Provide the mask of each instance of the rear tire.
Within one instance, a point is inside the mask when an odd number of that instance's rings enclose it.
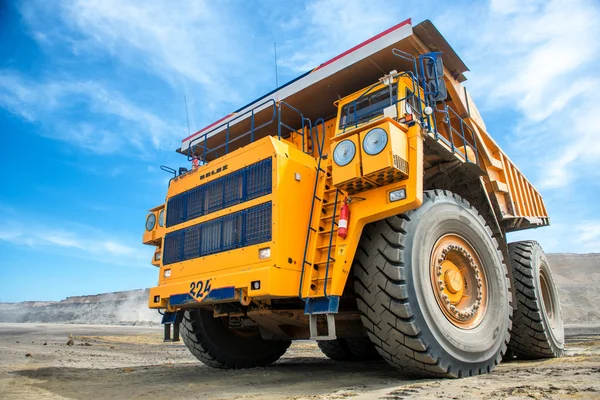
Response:
[[[206,365],[217,368],[230,368],[235,369],[265,366],[274,363],[283,355],[291,344],[289,340],[263,340],[258,330],[246,330],[238,332],[230,329],[222,318],[214,318],[212,312],[202,309],[186,310],[181,324],[181,334],[184,342],[192,354]]]
[[[518,359],[535,359],[560,357],[564,351],[564,327],[558,294],[547,259],[540,245],[534,241],[521,241],[508,244],[513,277],[516,292],[517,302],[509,347]]]
[[[366,337],[364,338],[344,339],[344,338],[326,341],[316,341],[321,351],[330,359],[338,361],[368,361],[381,359],[381,357],[370,340]]]
[[[500,362],[507,348],[512,310],[507,270],[497,243],[485,221],[469,203],[451,192],[437,190],[424,192],[424,200],[421,207],[406,213],[367,225],[364,230],[353,266],[357,303],[363,323],[371,340],[386,361],[404,372],[421,377],[455,377],[470,376],[489,372]],[[474,254],[480,262],[471,264],[463,263],[461,273],[464,279],[477,276],[476,285],[463,286],[460,279],[452,281],[453,287],[460,286],[468,295],[454,305],[461,308],[464,301],[479,301],[479,294],[485,294],[485,301],[458,311],[463,321],[474,321],[470,326],[454,320],[447,314],[451,303],[439,301],[441,286],[434,286],[441,282],[433,273],[453,255]],[[438,243],[452,235],[462,237],[470,251],[462,254],[460,247],[447,245],[443,253],[437,253]]]

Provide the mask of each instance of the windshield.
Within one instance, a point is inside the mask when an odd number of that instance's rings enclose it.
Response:
[[[343,106],[340,116],[339,129],[344,131],[348,126],[357,125],[366,122],[378,116],[383,114],[383,109],[388,106],[393,104],[396,100],[397,96],[397,84],[393,84],[391,91],[389,85],[383,88],[360,97],[358,99]]]

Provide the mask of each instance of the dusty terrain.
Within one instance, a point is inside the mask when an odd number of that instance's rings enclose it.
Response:
[[[531,362],[519,361],[505,362],[489,375],[457,380],[412,380],[402,376],[383,362],[360,363],[336,362],[327,359],[312,341],[295,342],[280,361],[270,367],[236,371],[211,369],[198,362],[181,343],[163,343],[159,314],[146,308],[147,292],[143,290],[97,295],[70,297],[58,302],[0,303],[0,399],[48,398],[59,399],[181,398],[240,399],[433,399],[441,398],[528,399],[600,398],[600,267],[600,254],[548,254],[559,291],[568,337],[565,358]]]
[[[162,343],[160,327],[41,324],[18,324],[0,323],[0,399],[42,398],[97,399],[199,398],[222,399],[335,399],[350,397],[355,399],[520,398],[600,398],[600,325],[569,328],[568,350],[564,358],[544,361],[503,363],[492,374],[460,380],[408,380],[382,362],[358,363],[333,362],[324,357],[312,341],[296,342],[281,360],[271,367],[246,370],[220,370],[207,367],[195,360],[181,343]],[[73,345],[67,345],[70,335]]]

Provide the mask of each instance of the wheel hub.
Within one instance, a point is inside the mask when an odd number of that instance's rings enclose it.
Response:
[[[462,329],[471,329],[478,325],[483,316],[487,302],[487,289],[481,263],[474,249],[465,239],[458,235],[450,234],[439,239],[432,252],[431,266],[432,286],[439,306],[451,323]]]
[[[456,266],[450,261],[444,261],[451,264],[450,269],[447,270],[444,275],[444,281],[446,285],[446,288],[450,293],[455,294],[462,291],[464,286],[463,285],[462,275]]]

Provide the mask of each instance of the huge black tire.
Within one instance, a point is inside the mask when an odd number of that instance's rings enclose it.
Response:
[[[425,191],[421,208],[365,226],[353,267],[358,308],[361,312],[362,321],[378,351],[390,364],[411,375],[422,377],[464,377],[488,372],[500,362],[507,348],[511,323],[512,307],[507,269],[497,243],[485,221],[467,201],[448,191]],[[431,269],[433,251],[441,240],[451,234],[463,237],[480,259],[479,276],[483,275],[487,291],[483,313],[476,309],[475,315],[479,315],[476,326],[465,329],[456,326],[445,313],[437,299]]]
[[[222,318],[214,318],[212,312],[200,309],[186,311],[180,325],[183,341],[193,355],[206,365],[217,368],[230,368],[235,369],[256,367],[269,365],[276,361],[284,354],[292,342],[288,340],[263,340],[258,330],[245,330],[241,332],[236,332],[230,329]]]
[[[526,359],[553,358],[562,356],[564,349],[564,327],[558,294],[547,259],[540,245],[534,241],[521,241],[509,244],[509,249],[514,285],[516,290],[517,304],[515,312],[509,348],[517,358]]]
[[[338,361],[368,361],[381,359],[381,357],[373,344],[368,338],[359,338],[349,339],[341,338],[341,339],[322,341],[316,341],[321,351],[330,359]]]

